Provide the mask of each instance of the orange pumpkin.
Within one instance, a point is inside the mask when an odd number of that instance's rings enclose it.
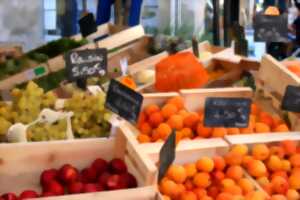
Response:
[[[208,81],[208,74],[203,65],[198,60],[193,53],[189,52],[181,52],[183,53],[178,53],[170,56],[162,60],[155,66],[156,74],[155,89],[160,92],[166,92],[177,91],[181,89],[187,89],[198,88],[204,86]]]
[[[279,16],[280,14],[279,9],[277,7],[273,6],[269,6],[265,11],[264,15],[265,14],[266,15],[275,16]]]
[[[120,81],[122,84],[134,90],[138,87],[137,86],[135,82],[131,77],[127,76],[123,77],[122,77]]]

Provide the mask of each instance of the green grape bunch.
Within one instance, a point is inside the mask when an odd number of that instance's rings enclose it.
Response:
[[[75,137],[79,138],[102,137],[108,137],[110,130],[110,125],[109,121],[111,114],[104,106],[105,102],[105,94],[100,93],[96,95],[91,95],[84,92],[77,92],[73,94],[72,98],[66,100],[64,104],[64,111],[71,111],[75,113],[71,120],[72,122],[72,126],[73,132]]]

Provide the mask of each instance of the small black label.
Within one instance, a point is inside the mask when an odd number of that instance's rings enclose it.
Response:
[[[143,96],[139,93],[138,93],[113,79],[110,82],[109,88],[107,94],[105,106],[113,112],[124,118],[132,123],[136,123],[137,120],[140,112],[143,101]]]
[[[67,77],[70,81],[74,81],[82,78],[86,78],[92,76],[103,76],[106,74],[107,68],[107,50],[105,49],[92,49],[94,50],[89,50],[73,51],[66,53],[65,57],[66,65]]]
[[[79,20],[80,31],[83,37],[85,37],[93,33],[97,32],[97,25],[93,14],[91,13],[89,13],[83,17]]]
[[[235,43],[234,48],[235,54],[246,56],[248,56],[248,41],[245,39],[238,39],[240,40],[236,40]]]
[[[250,111],[251,109],[251,99],[245,98],[207,98],[205,104],[205,120],[204,122],[205,126],[210,127],[230,127],[243,128],[248,127]]]
[[[198,41],[195,36],[194,38],[193,36],[192,41],[192,47],[194,55],[198,58],[199,58],[199,50]]]
[[[254,35],[255,41],[262,42],[287,42],[288,32],[288,19],[286,14],[285,14],[278,16],[271,16],[262,14],[258,14],[255,19],[254,25],[255,33]]]
[[[284,110],[294,112],[300,113],[300,87],[298,86],[294,86],[288,85],[290,86],[287,86],[282,102],[281,108]]]
[[[159,158],[159,169],[158,182],[160,182],[165,175],[168,169],[173,162],[175,158],[176,140],[176,134],[175,130],[173,130],[171,135],[167,138],[166,142],[165,142],[160,151]]]

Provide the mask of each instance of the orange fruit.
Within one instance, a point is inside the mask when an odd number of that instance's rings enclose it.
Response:
[[[233,166],[230,166],[226,171],[226,175],[227,177],[232,179],[236,181],[237,181],[243,177],[243,171],[242,167],[241,167],[237,165]]]
[[[171,198],[170,197],[166,195],[162,195],[162,200],[171,200]]]
[[[260,109],[256,104],[252,103],[251,106],[251,114],[254,115],[258,115],[260,111]]]
[[[282,170],[283,170],[287,172],[291,171],[291,164],[289,160],[284,160],[280,161],[282,162]]]
[[[234,180],[229,178],[226,178],[222,180],[221,183],[222,189],[224,189],[232,186],[235,185],[235,181]]]
[[[192,178],[190,177],[194,177],[197,172],[196,164],[192,163],[190,164],[185,164],[184,166],[186,173],[187,177]]]
[[[273,193],[280,194],[286,194],[289,188],[289,184],[287,180],[284,178],[280,176],[274,176],[276,177],[272,178],[271,182],[273,191],[275,192]],[[291,188],[294,189],[296,188]]]
[[[286,155],[291,155],[296,153],[297,151],[297,143],[295,141],[287,140],[286,141],[282,141],[281,144],[281,145],[284,150]]]
[[[149,123],[152,127],[153,128],[159,127],[157,126],[164,121],[164,119],[161,113],[159,112],[154,112],[156,113],[152,113],[149,117]]]
[[[216,186],[209,186],[211,187],[207,188],[207,195],[214,198],[215,199],[219,193],[220,191],[218,187]]]
[[[225,169],[226,164],[224,158],[220,156],[215,156],[213,157],[214,165],[215,169],[218,170],[223,171],[224,167]]]
[[[201,173],[197,173],[194,177],[193,180],[193,184],[198,187],[202,188],[206,188],[211,185],[211,179],[209,174],[204,172],[199,172]]]
[[[187,179],[184,184],[186,190],[193,190],[194,189],[194,185],[192,179]]]
[[[241,155],[247,155],[248,153],[248,149],[247,145],[242,144],[239,144],[235,145],[232,147],[230,151],[233,152],[234,152]]]
[[[197,134],[202,137],[206,138],[210,137],[212,132],[212,128],[205,127],[202,123],[199,123],[197,127]]]
[[[245,155],[242,159],[242,165],[244,166],[248,166],[248,165],[251,161],[255,160],[252,156],[248,155]]]
[[[274,130],[274,132],[289,132],[289,129],[287,125],[285,124],[281,124],[277,126]]]
[[[184,108],[184,99],[182,97],[178,96],[176,97],[174,97],[168,100],[167,103],[170,104],[176,105],[177,109],[180,110]]]
[[[171,104],[167,104],[163,106],[161,110],[161,112],[164,118],[167,119],[173,115],[175,115],[176,114],[178,110],[176,106],[177,105]]]
[[[158,132],[156,131],[158,130],[153,130],[152,133],[152,140],[150,141],[155,142],[161,139],[160,133]]]
[[[233,195],[229,193],[221,192],[223,193],[221,193],[217,196],[216,200],[232,200],[233,199]]]
[[[270,128],[267,124],[261,122],[257,122],[256,124],[255,122],[255,132],[258,133],[269,133],[271,131]]]
[[[140,143],[147,143],[151,142],[151,138],[147,135],[143,134],[138,134],[137,139]]]
[[[176,145],[183,139],[184,139],[183,135],[184,135],[182,131],[176,131]]]
[[[198,170],[198,171],[205,172],[209,172],[213,171],[214,167],[214,163],[213,159],[212,159],[208,157],[203,157],[196,162],[196,166]]]
[[[172,129],[181,130],[183,127],[183,118],[179,115],[175,115],[171,116],[167,122]]]
[[[237,183],[242,190],[244,195],[250,192],[253,192],[255,189],[254,185],[252,183],[249,179],[245,178],[243,178],[239,180],[238,183]]]
[[[288,176],[287,172],[283,171],[277,171],[273,173],[273,175],[272,173],[270,177],[271,179],[277,176],[279,176],[286,179],[287,181],[288,177]]]
[[[209,196],[205,196],[200,199],[201,200],[213,200],[213,198]]]
[[[266,146],[268,145],[262,144],[255,144],[252,149],[252,155],[254,159],[260,160],[264,161],[265,160],[269,157],[270,153],[270,151],[268,147]]]
[[[172,180],[176,182],[177,183],[182,183],[186,180],[187,176],[186,171],[184,167],[180,165],[171,165],[168,170],[167,173],[167,177]]]
[[[192,128],[196,126],[196,125],[200,120],[200,119],[199,115],[195,112],[192,112],[188,114],[184,119],[183,124],[184,122],[184,127],[187,127]]]
[[[270,200],[287,200],[285,196],[283,195],[275,194],[277,195],[272,195]]]
[[[227,130],[225,128],[221,127],[219,128],[213,128],[212,135],[212,137],[225,137],[223,136],[227,135]]]
[[[140,130],[142,134],[149,135],[151,134],[152,130],[151,126],[146,122],[145,122],[141,124],[139,130]]]
[[[300,188],[300,180],[299,182],[300,177],[299,174],[292,174],[289,178],[288,180],[290,188],[292,189],[299,190]]]
[[[157,105],[153,104],[151,104],[147,106],[146,107],[144,110],[145,114],[148,116],[150,116],[152,114],[160,111],[160,109]]]
[[[273,117],[269,114],[265,112],[261,112],[259,115],[260,122],[265,124],[269,126],[269,127],[273,127],[273,122],[274,124],[273,119]]]
[[[296,168],[300,168],[300,154],[297,153],[297,154],[292,155],[289,159],[290,162],[292,166]]]
[[[207,193],[205,189],[200,188],[197,188],[193,189],[193,191],[196,195],[198,199],[201,199],[207,195]]]
[[[239,128],[227,128],[227,131],[228,135],[236,135],[240,134],[240,132]]]
[[[180,196],[179,200],[197,200],[197,198],[196,194],[191,191],[187,191],[183,193],[180,195]]]
[[[278,16],[280,15],[280,13],[279,9],[275,6],[268,6],[264,12],[265,15]]]
[[[224,157],[226,164],[231,165],[241,165],[243,160],[243,155],[239,155],[241,154],[234,152],[230,152],[228,153],[224,156]]]
[[[242,191],[243,192],[241,188],[239,186],[235,185],[228,187],[223,190],[223,192],[224,192],[234,195],[242,195]]]
[[[245,198],[245,200],[266,200],[268,199],[263,192],[259,191],[255,191],[255,192],[248,193]]]
[[[252,161],[248,163],[247,169],[250,175],[256,177],[261,177],[266,175],[267,171],[267,169],[265,165],[262,161],[256,160],[252,160]]]
[[[176,114],[183,116],[182,117],[183,119],[189,115],[189,112],[183,109],[181,110]]]
[[[172,130],[169,125],[165,123],[161,123],[156,130],[157,133],[161,139],[166,140],[171,133],[172,133]]]
[[[142,111],[139,115],[138,122],[137,123],[139,129],[140,127],[140,125],[146,121],[146,114],[143,112]]]
[[[293,189],[289,189],[287,192],[287,195],[286,193],[287,200],[296,200],[300,199],[300,196],[297,190]]]
[[[159,187],[162,194],[165,195],[166,195],[172,198],[177,196],[178,194],[177,195],[178,189],[177,191],[178,187],[177,185],[174,181],[166,179],[163,179],[160,183],[160,187]]]
[[[213,177],[215,181],[220,182],[225,178],[225,174],[221,171],[219,169],[218,171],[214,171],[212,174]]]
[[[279,146],[271,146],[270,149],[270,155],[275,155],[282,159],[285,155],[285,152],[283,148]]]
[[[274,155],[270,156],[270,157],[267,162],[267,165],[268,169],[274,172],[281,170],[282,170],[282,164],[281,160],[278,156]]]
[[[193,131],[189,128],[183,128],[181,131],[183,139],[184,138],[193,138],[194,134],[193,136]]]

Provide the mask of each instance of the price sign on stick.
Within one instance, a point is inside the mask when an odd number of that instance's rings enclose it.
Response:
[[[205,104],[205,120],[204,122],[205,126],[210,127],[229,127],[244,128],[248,126],[251,107],[251,99],[245,98],[207,98]]]
[[[113,79],[110,82],[109,88],[107,93],[105,106],[113,112],[119,115],[128,121],[132,123],[136,123],[137,120],[140,112],[143,101],[143,96],[135,91],[129,88],[124,85]]]
[[[175,158],[176,140],[176,133],[174,129],[171,134],[167,139],[160,151],[159,158],[159,170],[158,181],[160,182],[161,180],[165,175],[168,169],[173,162]]]
[[[89,13],[83,17],[79,20],[80,31],[83,37],[85,37],[93,33],[97,32],[97,25],[94,17],[92,13]]]
[[[294,86],[288,85],[290,86],[287,86],[284,97],[283,96],[282,104],[281,106],[283,110],[300,113],[300,87],[298,86]]]
[[[107,68],[107,50],[105,49],[95,49],[91,50],[85,50],[68,52],[65,56],[66,65],[67,77],[70,81],[74,81],[79,79],[83,79],[92,76],[103,76],[106,74]]]

